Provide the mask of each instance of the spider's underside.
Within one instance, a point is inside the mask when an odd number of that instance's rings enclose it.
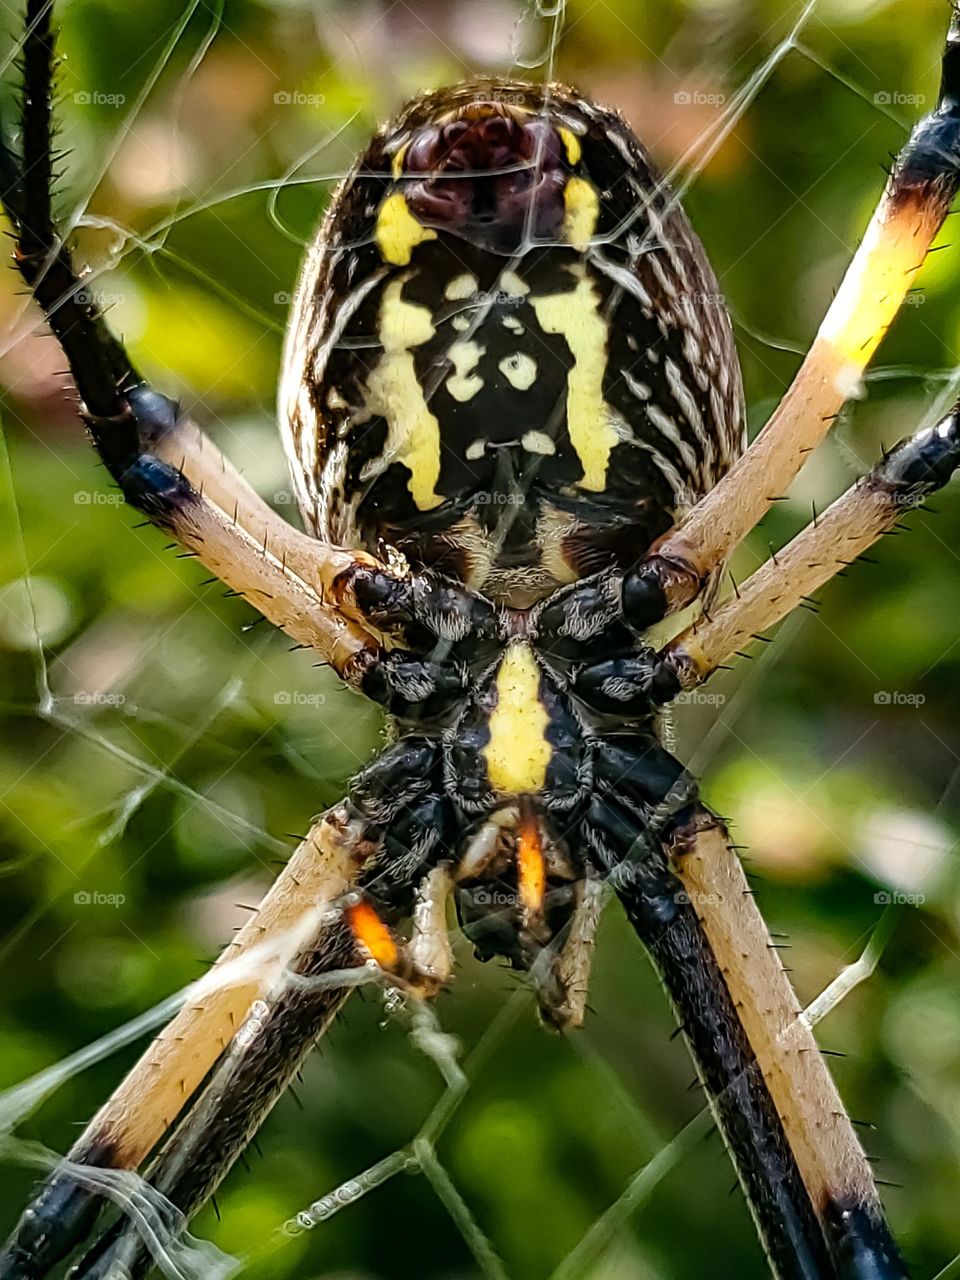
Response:
[[[29,0],[21,161],[4,150],[4,202],[16,232],[16,261],[69,358],[93,441],[125,496],[288,634],[319,651],[352,687],[383,704],[397,728],[394,744],[353,782],[348,799],[318,820],[256,915],[50,1176],[0,1256],[0,1277],[39,1280],[91,1233],[104,1202],[84,1169],[136,1170],[164,1140],[146,1177],[189,1218],[226,1174],[349,992],[349,971],[365,964],[415,999],[431,995],[452,976],[445,910],[450,897],[480,957],[501,956],[533,974],[545,1019],[563,1028],[580,1022],[603,883],[610,883],[657,965],[678,1013],[775,1273],[785,1277],[904,1276],[865,1159],[714,816],[699,802],[695,782],[658,742],[657,712],[891,528],[904,508],[948,481],[960,457],[956,414],[904,442],[719,608],[711,609],[724,559],[798,470],[863,372],[946,214],[958,182],[960,32],[950,28],[940,101],[903,150],[860,251],[793,385],[765,431],[745,453],[739,366],[716,278],[685,216],[623,120],[563,87],[483,80],[418,98],[376,136],[336,196],[305,267],[287,345],[280,415],[307,534],[295,532],[270,510],[174,404],[145,385],[89,300],[56,233],[50,209],[50,3]],[[145,1275],[151,1252],[122,1216],[69,1273],[87,1280]],[[643,640],[651,626],[699,597],[710,609],[659,652]],[[270,1011],[258,1033],[232,1038],[257,999]]]

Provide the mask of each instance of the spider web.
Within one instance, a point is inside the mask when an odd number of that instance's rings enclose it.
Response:
[[[22,910],[8,926],[1,953],[36,1002],[31,975],[43,974],[85,1027],[116,1026],[118,1008],[144,1008],[144,989],[164,993],[118,1029],[65,1042],[12,1002],[6,1016],[27,1047],[13,1055],[0,1132],[15,1188],[3,1196],[11,1221],[27,1195],[17,1170],[53,1167],[53,1138],[104,1095],[121,1071],[120,1058],[172,1014],[196,977],[196,946],[215,950],[237,895],[254,900],[290,849],[277,818],[300,822],[333,800],[375,742],[377,722],[263,628],[238,638],[236,605],[174,570],[149,529],[134,544],[166,607],[152,610],[143,583],[94,538],[119,541],[118,512],[93,495],[103,491],[91,459],[23,421],[20,399],[57,365],[44,365],[28,299],[8,307],[0,357],[14,399],[4,407],[1,482],[6,586],[0,584],[0,626],[12,661],[3,709],[11,742],[2,757],[8,883],[32,882]],[[418,1240],[421,1230],[406,1232],[414,1266],[429,1273],[486,1276],[551,1275],[554,1279],[684,1273],[650,1206],[675,1212],[689,1171],[717,1186],[723,1156],[702,1157],[711,1117],[661,1075],[682,1070],[682,1046],[662,1047],[670,1019],[618,923],[605,920],[593,997],[601,1013],[570,1044],[531,1048],[532,995],[524,985],[505,997],[502,971],[478,973],[463,941],[457,943],[460,995],[432,1010],[383,1011],[376,997],[328,1038],[306,1080],[306,1105],[318,1146],[334,1128],[340,1151],[311,1164],[280,1113],[266,1127],[283,1129],[254,1195],[235,1172],[222,1192],[224,1224],[198,1219],[219,1245],[179,1235],[179,1216],[136,1175],[82,1170],[150,1235],[162,1273],[174,1277],[333,1274],[347,1253],[307,1251],[321,1234],[358,1244],[373,1223],[423,1215],[422,1232],[442,1233],[444,1214],[462,1246],[440,1261]],[[947,820],[957,812],[958,746],[921,701],[924,677],[949,659],[954,641],[942,627],[922,650],[914,671],[855,654],[864,628],[841,604],[784,626],[775,645],[679,711],[667,739],[722,809],[730,802],[765,874],[764,909],[790,928],[795,921],[812,959],[797,955],[810,1021],[819,1022],[861,988],[837,1034],[855,1049],[869,1017],[883,1018],[861,1074],[840,1079],[844,1095],[883,1106],[884,1127],[897,1138],[887,1149],[913,1181],[889,1207],[911,1240],[933,1236],[927,1256],[939,1279],[960,1274],[960,1243],[920,1208],[939,1167],[957,1173],[957,1088],[950,1088],[945,1055],[920,1047],[960,979]],[[109,299],[114,281],[145,279],[167,302],[155,275],[171,272],[180,289],[219,300],[237,321],[224,384],[236,366],[275,352],[289,285],[277,289],[275,314],[229,285],[201,236],[236,241],[235,212],[259,201],[279,239],[301,250],[328,186],[343,174],[373,110],[342,87],[351,74],[372,83],[403,35],[446,67],[445,79],[477,71],[476,61],[550,80],[557,71],[574,79],[589,65],[581,52],[603,20],[632,31],[628,5],[451,6],[461,24],[401,3],[312,10],[336,98],[326,105],[334,122],[306,145],[295,129],[273,149],[278,179],[246,164],[250,141],[239,131],[221,179],[162,183],[153,197],[164,209],[144,230],[119,200],[90,199],[139,154],[140,168],[190,166],[186,115],[192,85],[225,46],[232,57],[264,65],[231,7],[196,0],[152,26],[140,52],[145,67],[119,121],[95,137],[80,138],[67,227],[81,235],[95,263],[87,286]],[[648,91],[630,103],[636,113],[675,85],[675,107],[704,108],[683,117],[680,140],[639,131],[690,206],[701,235],[726,194],[710,189],[738,149],[751,180],[765,179],[744,127],[806,80],[861,102],[860,152],[883,158],[917,108],[876,79],[856,50],[849,9],[828,0],[770,10],[769,29],[742,49],[725,33],[726,7],[691,5],[673,38],[646,49]],[[957,392],[956,373],[923,360],[923,342],[870,372],[871,400],[840,422],[821,455],[733,567],[739,577],[763,559],[765,538],[781,542],[810,508],[868,465],[885,430],[888,443]],[[860,685],[884,696],[810,758],[787,748],[769,723],[769,689],[788,707],[793,662],[861,664]],[[528,1231],[497,1205],[519,1195],[505,1167],[502,1185],[470,1175],[469,1153],[485,1168],[495,1165],[483,1135],[498,1133],[508,1159],[538,1149],[521,1214],[562,1193],[571,1151],[589,1160],[597,1184],[620,1192],[603,1200],[576,1177],[562,1256],[524,1254],[517,1241]],[[787,307],[743,311],[734,286],[730,299],[759,423],[817,320],[792,326]],[[178,930],[152,927],[143,908],[131,922],[123,904],[89,900],[120,896],[143,862],[179,850],[186,871]],[[885,706],[903,706],[922,722],[910,741],[927,736],[901,805],[864,744]],[[276,447],[240,415],[213,428],[274,502],[289,502]],[[92,576],[69,550],[80,516],[97,520],[86,554],[125,570],[116,594],[102,595],[95,611],[79,607]],[[79,510],[55,537],[30,462],[54,453]],[[862,997],[888,947],[904,933],[922,957],[902,984]],[[792,192],[834,281],[850,242]],[[67,981],[74,929],[95,949],[126,934],[124,955]],[[152,981],[127,978],[125,999],[90,1001],[83,984],[109,981],[143,951]],[[910,536],[957,578],[956,540],[926,523]],[[828,802],[830,777],[845,795],[854,786],[867,815],[855,834],[839,822],[843,801]],[[720,246],[725,279],[773,226]],[[850,902],[833,917],[823,908],[823,883],[832,865]],[[759,1269],[745,1212],[723,1239]],[[72,804],[50,795],[51,817],[39,820],[38,788],[73,787]],[[568,1093],[603,1132],[590,1139],[562,1103]],[[162,97],[170,151],[159,157],[154,105]],[[137,329],[125,282],[115,287],[123,324]],[[361,1078],[387,1096],[366,1120]],[[952,278],[937,260],[932,285],[949,298]],[[258,244],[244,249],[260,266],[278,274],[279,251],[260,262]],[[379,1055],[414,1099],[370,1067]],[[931,1145],[922,1153],[903,1134],[918,1124]],[[935,343],[919,303],[907,318]],[[718,1209],[707,1225],[720,1232],[733,1207]],[[259,775],[286,791],[271,805]],[[785,851],[797,844],[807,866],[790,866]],[[879,626],[887,618],[875,596],[865,595]],[[544,1139],[547,1119],[569,1149]],[[203,645],[200,673],[190,671],[191,653]],[[63,555],[72,577],[64,588],[57,568]],[[846,51],[839,69],[821,47]],[[256,1233],[242,1225],[256,1199]],[[198,409],[216,420],[216,395]],[[941,1123],[954,1144],[929,1137]],[[135,610],[124,609],[123,590],[133,592]]]

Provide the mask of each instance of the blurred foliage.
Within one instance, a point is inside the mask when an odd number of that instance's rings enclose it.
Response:
[[[380,741],[377,715],[265,627],[244,631],[254,616],[118,506],[74,419],[57,352],[8,272],[0,280],[4,449],[0,462],[0,740],[1,1086],[14,1084],[103,1035],[198,975],[272,876],[294,834],[335,797]],[[960,690],[960,491],[954,486],[896,538],[823,592],[820,613],[801,612],[759,656],[710,684],[710,697],[675,712],[676,751],[704,775],[705,793],[749,847],[770,927],[789,934],[794,981],[807,1000],[858,955],[891,897],[896,925],[879,969],[820,1028],[853,1115],[869,1120],[892,1223],[919,1275],[932,1275],[960,1250],[955,1204],[960,1158],[960,903],[956,855]],[[62,207],[67,217],[91,202],[77,238],[137,363],[190,408],[269,499],[295,518],[271,409],[283,326],[299,258],[331,188],[375,122],[411,92],[542,52],[548,27],[506,0],[205,2],[76,0],[62,8]],[[770,59],[801,9],[780,0],[570,0],[556,73],[621,106],[664,168],[691,180],[685,201],[718,269],[738,330],[754,429],[766,418],[817,326],[908,125],[935,94],[946,0],[821,0],[793,47]],[[684,1048],[640,950],[613,910],[603,925],[588,1027],[567,1041],[537,1030],[528,998],[495,1042],[488,1031],[518,983],[501,969],[478,967],[461,941],[456,990],[440,1003],[442,1026],[487,1055],[439,1147],[440,1158],[513,1277],[547,1276],[629,1182],[702,1107]],[[279,1222],[412,1139],[443,1089],[437,1071],[412,1046],[405,1021],[357,999],[307,1066],[299,1100],[280,1103],[246,1172],[238,1168],[195,1227],[229,1251],[258,1247]],[[880,449],[931,416],[950,393],[960,329],[960,253],[947,249],[931,258],[911,304],[883,346],[865,398],[846,411],[829,441],[737,559],[741,576],[867,466]],[[716,1135],[683,1151],[614,1236],[593,1280],[726,1274],[757,1278],[766,1272]],[[461,1231],[424,1178],[398,1177],[283,1248],[259,1274],[274,1277],[465,1277],[478,1275]],[[136,1045],[66,1082],[19,1130],[60,1151],[136,1055]],[[0,1168],[0,1228],[13,1223],[35,1173],[12,1161]],[[747,108],[703,166],[704,140],[737,89],[763,70]],[[12,48],[19,16],[8,5],[3,20]]]

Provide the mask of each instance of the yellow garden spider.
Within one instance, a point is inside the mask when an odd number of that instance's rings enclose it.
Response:
[[[564,1029],[581,1022],[602,891],[609,884],[661,973],[735,1164],[774,1273],[789,1278],[904,1276],[864,1155],[752,901],[721,821],[700,802],[695,782],[658,741],[658,712],[865,550],[960,464],[957,412],[894,447],[872,471],[720,605],[714,604],[724,560],[792,479],[852,393],[911,284],[960,184],[960,18],[947,35],[941,96],[900,154],[867,234],[793,384],[759,438],[745,451],[739,366],[716,279],[679,205],[621,118],[565,88],[486,79],[417,98],[374,138],[337,194],[304,269],[287,343],[280,418],[307,533],[298,533],[266,506],[206,437],[139,376],[84,288],[52,221],[50,97],[53,55],[49,0],[29,0],[23,54],[25,88],[20,155],[3,146],[3,200],[15,231],[15,260],[69,359],[92,440],[125,498],[296,641],[317,651],[352,688],[385,706],[396,727],[395,742],[354,780],[347,799],[317,820],[255,915],[40,1189],[0,1257],[0,1277],[39,1280],[93,1233],[111,1184],[96,1172],[147,1168],[147,1181],[188,1219],[216,1190],[359,977],[373,974],[414,1001],[430,998],[452,977],[446,913],[451,898],[476,952],[531,972],[545,1020]],[[147,1274],[151,1246],[122,1215],[69,1273],[88,1280]],[[698,618],[658,651],[645,638],[656,623],[699,600]]]

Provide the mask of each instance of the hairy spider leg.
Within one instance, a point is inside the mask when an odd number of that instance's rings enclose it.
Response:
[[[135,1170],[172,1126],[248,1017],[255,1003],[264,999],[306,952],[314,973],[349,962],[353,950],[329,942],[330,915],[356,878],[368,853],[363,825],[340,805],[320,818],[290,859],[254,914],[223,952],[210,972],[196,984],[182,1009],[153,1042],[68,1151],[67,1164]],[[69,1171],[54,1170],[18,1224],[0,1259],[0,1275],[6,1280],[43,1275],[88,1235],[105,1204],[101,1196],[79,1185]]]
[[[0,141],[0,182],[4,207],[15,231],[14,260],[67,356],[82,405],[81,412],[97,450],[125,499],[297,642],[317,649],[348,683],[356,685],[379,656],[379,638],[366,629],[348,590],[352,571],[361,568],[389,582],[393,575],[370,554],[346,551],[296,531],[274,513],[196,425],[182,416],[177,403],[152,389],[138,373],[121,343],[113,336],[58,233],[52,211],[52,145],[51,96],[54,53],[50,0],[28,0],[24,44],[23,155],[18,161],[6,136]]]
[[[703,934],[723,973],[723,980],[780,1121],[827,1243],[835,1275],[845,1280],[904,1280],[907,1272],[885,1220],[873,1175],[823,1056],[787,976],[723,823],[712,817],[673,831],[670,847],[672,866],[697,917]]]
[[[960,465],[960,406],[955,406],[940,422],[900,441],[867,473],[791,541],[748,578],[721,607],[694,621],[661,651],[660,658],[685,690],[703,682],[717,667],[759,633],[767,630],[878,540],[934,492],[945,486]]]
[[[830,428],[843,404],[859,390],[862,374],[903,303],[946,216],[960,184],[960,11],[955,4],[942,58],[942,78],[936,108],[917,124],[896,160],[881,199],[844,279],[796,376],[765,427],[734,466],[685,517],[646,552],[636,573],[628,575],[624,585],[624,608],[635,625],[645,627],[694,600],[713,571],[742,540],[789,485]]]
[[[331,971],[356,966],[367,967],[367,976],[416,1000],[434,995],[448,978],[452,967],[444,912],[451,887],[449,870],[451,832],[449,806],[441,794],[437,743],[407,736],[360,773],[342,810],[366,857],[352,888],[335,903],[328,922],[263,998],[254,1036],[235,1036],[191,1110],[169,1136],[146,1175],[150,1183],[184,1214],[186,1220],[213,1195],[282,1095],[350,991]],[[150,1249],[131,1223],[122,1217],[100,1237],[69,1274],[77,1280],[104,1280],[118,1265],[129,1280],[146,1275],[154,1262]],[[397,937],[392,925],[403,916],[413,916],[413,933],[408,944]]]

